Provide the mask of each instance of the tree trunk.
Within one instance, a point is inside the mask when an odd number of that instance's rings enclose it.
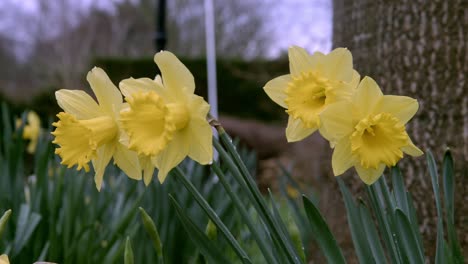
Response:
[[[464,176],[468,170],[468,55],[467,51],[468,39],[468,3],[464,0],[440,0],[436,1],[408,0],[377,1],[372,0],[333,0],[334,10],[333,43],[335,47],[346,47],[352,52],[355,67],[362,77],[368,75],[375,79],[385,94],[403,95],[415,98],[420,102],[420,108],[414,119],[407,126],[408,133],[412,136],[414,143],[426,152],[431,150],[439,163],[445,149],[449,147],[454,155],[455,165],[457,174],[456,181],[455,205],[456,223],[464,251],[468,253],[468,206],[467,181]],[[425,157],[417,158],[405,157],[401,167],[415,199],[421,225],[427,243],[426,254],[434,254],[436,226],[436,213],[434,200],[427,197],[432,191],[431,180],[426,168]]]

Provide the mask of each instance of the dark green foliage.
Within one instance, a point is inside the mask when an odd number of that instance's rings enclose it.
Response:
[[[59,158],[53,153],[54,147],[51,143],[50,131],[45,130],[41,137],[35,154],[31,156],[25,153],[26,142],[21,138],[21,127],[16,129],[8,107],[3,104],[0,146],[0,215],[10,208],[13,210],[0,238],[0,253],[8,254],[12,263],[32,263],[39,260],[45,260],[57,263],[121,263],[124,258],[126,236],[130,235],[135,263],[156,263],[159,259],[138,215],[138,207],[143,207],[155,222],[163,244],[164,259],[165,263],[192,263],[199,255],[199,251],[190,239],[177,217],[175,208],[170,205],[169,193],[176,195],[177,203],[190,213],[191,221],[202,229],[206,226],[208,219],[191,195],[170,176],[162,186],[156,179],[147,187],[140,181],[131,180],[112,164],[106,170],[104,184],[100,193],[95,189],[92,171],[85,173],[59,165]],[[241,232],[238,217],[233,213],[233,204],[224,198],[226,194],[218,182],[213,181],[213,176],[206,167],[187,160],[181,166],[190,181],[210,204],[219,217],[236,237]],[[227,242],[220,239],[216,244],[225,252],[229,252]]]

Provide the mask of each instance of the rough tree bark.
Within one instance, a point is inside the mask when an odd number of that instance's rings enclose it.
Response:
[[[464,0],[397,0],[387,1],[365,0],[333,0],[334,10],[333,43],[335,47],[346,47],[352,51],[355,66],[362,76],[368,75],[375,79],[386,94],[407,95],[418,99],[421,107],[414,120],[409,123],[407,128],[415,143],[424,150],[431,150],[439,161],[444,150],[448,147],[453,151],[457,173],[456,204],[456,223],[464,251],[468,253],[468,197],[466,176],[468,169],[468,51],[468,2]],[[430,177],[427,172],[425,158],[406,158],[402,165],[404,174],[416,201],[417,209],[420,214],[421,227],[430,247],[425,254],[433,254],[432,246],[435,242],[435,201],[427,196],[432,193]]]

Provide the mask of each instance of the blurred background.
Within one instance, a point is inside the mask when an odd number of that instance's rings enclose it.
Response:
[[[129,59],[150,58],[156,50],[154,43],[157,24],[158,0],[86,0],[82,1],[64,0],[28,0],[24,1],[12,0],[1,0],[0,5],[0,61],[3,66],[0,79],[1,90],[6,96],[19,100],[29,100],[31,96],[53,87],[58,88],[76,89],[83,86],[84,75],[90,68],[96,58],[108,57]],[[255,60],[260,59],[276,59],[285,54],[288,46],[294,44],[306,47],[310,50],[328,51],[331,47],[331,2],[327,0],[313,1],[300,0],[288,1],[258,0],[246,1],[214,1],[214,7],[216,38],[216,51],[219,59]],[[205,58],[205,40],[204,3],[199,0],[173,0],[166,3],[165,11],[167,44],[165,48],[186,59]]]
[[[262,88],[267,81],[277,76],[288,73],[287,48],[291,45],[303,46],[311,53],[318,50],[326,53],[335,47],[347,47],[353,54],[355,67],[361,74],[373,77],[381,86],[384,93],[411,96],[420,101],[420,110],[407,129],[414,142],[425,151],[431,150],[440,158],[445,148],[451,148],[455,158],[456,173],[456,222],[465,252],[468,252],[468,193],[467,189],[468,155],[468,38],[468,3],[462,0],[433,1],[315,0],[241,0],[237,1],[214,0],[214,15],[220,119],[231,134],[241,138],[242,142],[256,151],[258,159],[257,172],[259,186],[275,188],[280,170],[278,164],[290,169],[298,181],[314,188],[323,210],[335,233],[342,233],[340,244],[353,250],[347,231],[344,209],[335,181],[330,172],[330,147],[316,135],[296,144],[287,144],[284,135],[287,115],[264,94]],[[125,77],[153,77],[157,70],[152,58],[156,50],[155,44],[161,12],[159,0],[1,0],[0,5],[0,96],[17,112],[26,108],[35,110],[43,117],[52,116],[59,111],[52,92],[61,88],[90,90],[84,79],[86,74],[94,65],[102,67],[116,84]],[[200,0],[165,0],[165,49],[172,51],[186,64],[195,77],[198,95],[207,96],[207,86],[204,2]],[[417,203],[421,227],[430,246],[435,236],[435,204],[426,195],[432,191],[424,159],[405,158],[402,163],[403,173]],[[356,193],[360,193],[362,185],[352,171],[344,176]]]

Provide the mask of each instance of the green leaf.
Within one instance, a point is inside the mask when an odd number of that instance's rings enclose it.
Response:
[[[273,215],[273,220],[275,221],[275,225],[278,229],[282,240],[287,242],[288,246],[292,248],[292,250],[294,250],[295,255],[305,255],[302,253],[300,254],[295,250],[300,250],[296,247],[294,247],[294,245],[290,236],[288,230],[283,221],[280,215],[279,210],[277,206],[277,204],[271,192],[272,191],[268,189],[271,204]],[[302,250],[302,246],[301,249],[299,249]],[[302,260],[305,261],[305,259]]]
[[[412,226],[412,229],[415,230],[415,234],[420,248],[423,250],[423,256],[424,254],[424,246],[421,234],[419,230],[419,226],[417,218],[416,209],[415,211],[413,200],[410,192],[407,196],[408,200],[407,204],[408,203],[410,215],[408,215],[410,221]]]
[[[392,201],[392,198],[389,193],[388,186],[386,185],[385,178],[381,177],[377,182],[366,188],[370,199],[373,210],[378,221],[382,236],[382,238],[389,253],[391,263],[403,263],[401,256],[396,244],[395,237],[393,236],[394,230],[393,217],[393,213],[387,213],[387,208],[394,208],[394,201]]]
[[[41,251],[41,254],[40,254],[38,259],[36,260],[40,261],[44,261],[46,257],[50,246],[50,242],[48,240],[47,242]]]
[[[127,236],[126,242],[124,256],[124,264],[133,264],[134,262],[134,256],[131,244],[130,238],[128,237]]]
[[[10,209],[6,211],[0,219],[0,239],[1,237],[3,232],[6,227],[6,225],[10,217],[12,210]]]
[[[155,248],[157,254],[162,257],[163,255],[162,245],[158,231],[154,222],[151,218],[142,207],[139,207],[141,217],[142,217],[143,224],[147,233],[150,237],[153,243],[153,247]]]
[[[375,260],[369,250],[370,246],[365,235],[361,222],[359,215],[359,211],[353,200],[352,196],[342,179],[338,178],[339,187],[343,196],[347,212],[347,216],[350,229],[353,241],[354,247],[360,263],[365,263],[363,264],[371,263],[375,263]]]
[[[444,155],[443,162],[443,176],[444,198],[445,210],[446,214],[445,217],[448,235],[448,243],[449,248],[448,252],[452,257],[454,263],[464,263],[464,258],[462,252],[461,247],[458,240],[456,231],[455,227],[454,214],[454,204],[455,186],[454,181],[455,175],[454,170],[453,159],[450,150],[447,150]]]
[[[370,249],[375,260],[379,260],[382,261],[386,259],[380,239],[374,222],[369,211],[361,200],[359,203],[359,212],[362,225],[366,235],[368,242],[369,240]]]
[[[396,204],[396,206],[402,209],[405,214],[409,215],[409,208],[407,202],[408,198],[407,197],[407,193],[403,180],[401,173],[401,172],[398,167],[392,167],[391,172],[392,172],[392,176],[393,192],[395,198]]]
[[[29,205],[23,204],[20,209],[20,213],[18,219],[18,220],[14,242],[13,256],[16,256],[23,248],[30,238],[32,234],[41,220],[41,216],[38,214],[30,211]]]
[[[405,214],[401,209],[397,208],[394,212],[395,216],[396,228],[396,232],[401,252],[403,252],[408,259],[410,263],[424,263],[424,259],[423,252],[418,242],[415,234],[419,230],[414,230],[408,218]]]
[[[299,257],[294,251],[293,246],[281,238],[279,227],[275,225],[275,223],[266,203],[250,173],[240,157],[233,144],[231,139],[221,126],[217,127],[219,136],[229,154],[224,150],[216,140],[213,141],[215,148],[217,149],[221,156],[225,157],[227,161],[234,160],[236,166],[231,166],[230,168],[236,169],[235,167],[239,168],[242,179],[236,179],[241,185],[245,182],[247,193],[252,202],[273,236],[275,241],[277,241],[282,251],[284,252],[290,263],[302,264]]]
[[[440,199],[439,188],[437,168],[435,160],[431,152],[428,150],[426,157],[428,165],[428,169],[431,177],[434,195],[435,197],[438,218],[437,225],[437,233],[436,252],[436,256],[435,263],[440,264],[445,263],[444,240],[443,222],[442,221],[443,217]]]
[[[303,202],[307,217],[308,217],[312,232],[312,237],[314,238],[322,252],[325,256],[328,263],[346,263],[343,255],[337,243],[326,222],[322,216],[319,211],[311,201],[307,197],[303,195]]]
[[[232,247],[241,260],[245,263],[251,263],[251,261],[243,249],[242,249],[237,241],[232,234],[220,219],[213,209],[212,209],[208,203],[193,185],[190,181],[188,181],[179,167],[177,167],[173,170],[176,176],[183,184],[186,188],[192,195],[208,216],[226,238],[228,242]]]
[[[209,240],[207,236],[200,230],[186,214],[174,198],[169,194],[170,201],[175,210],[177,216],[181,222],[187,233],[189,237],[197,246],[203,255],[213,263],[231,263],[224,255],[215,242]]]
[[[452,224],[454,223],[454,192],[455,194],[454,182],[453,159],[450,150],[446,150],[443,160],[443,176],[444,198],[446,215],[446,219],[447,223]]]
[[[232,200],[234,205],[241,215],[244,222],[248,227],[252,234],[252,235],[263,254],[267,263],[271,263],[272,264],[277,263],[277,260],[273,257],[270,249],[271,245],[263,238],[261,234],[260,225],[255,225],[252,218],[247,211],[245,204],[240,201],[239,195],[235,193],[226,179],[225,175],[217,164],[218,163],[213,163],[211,167],[212,169],[218,177],[221,183]]]

